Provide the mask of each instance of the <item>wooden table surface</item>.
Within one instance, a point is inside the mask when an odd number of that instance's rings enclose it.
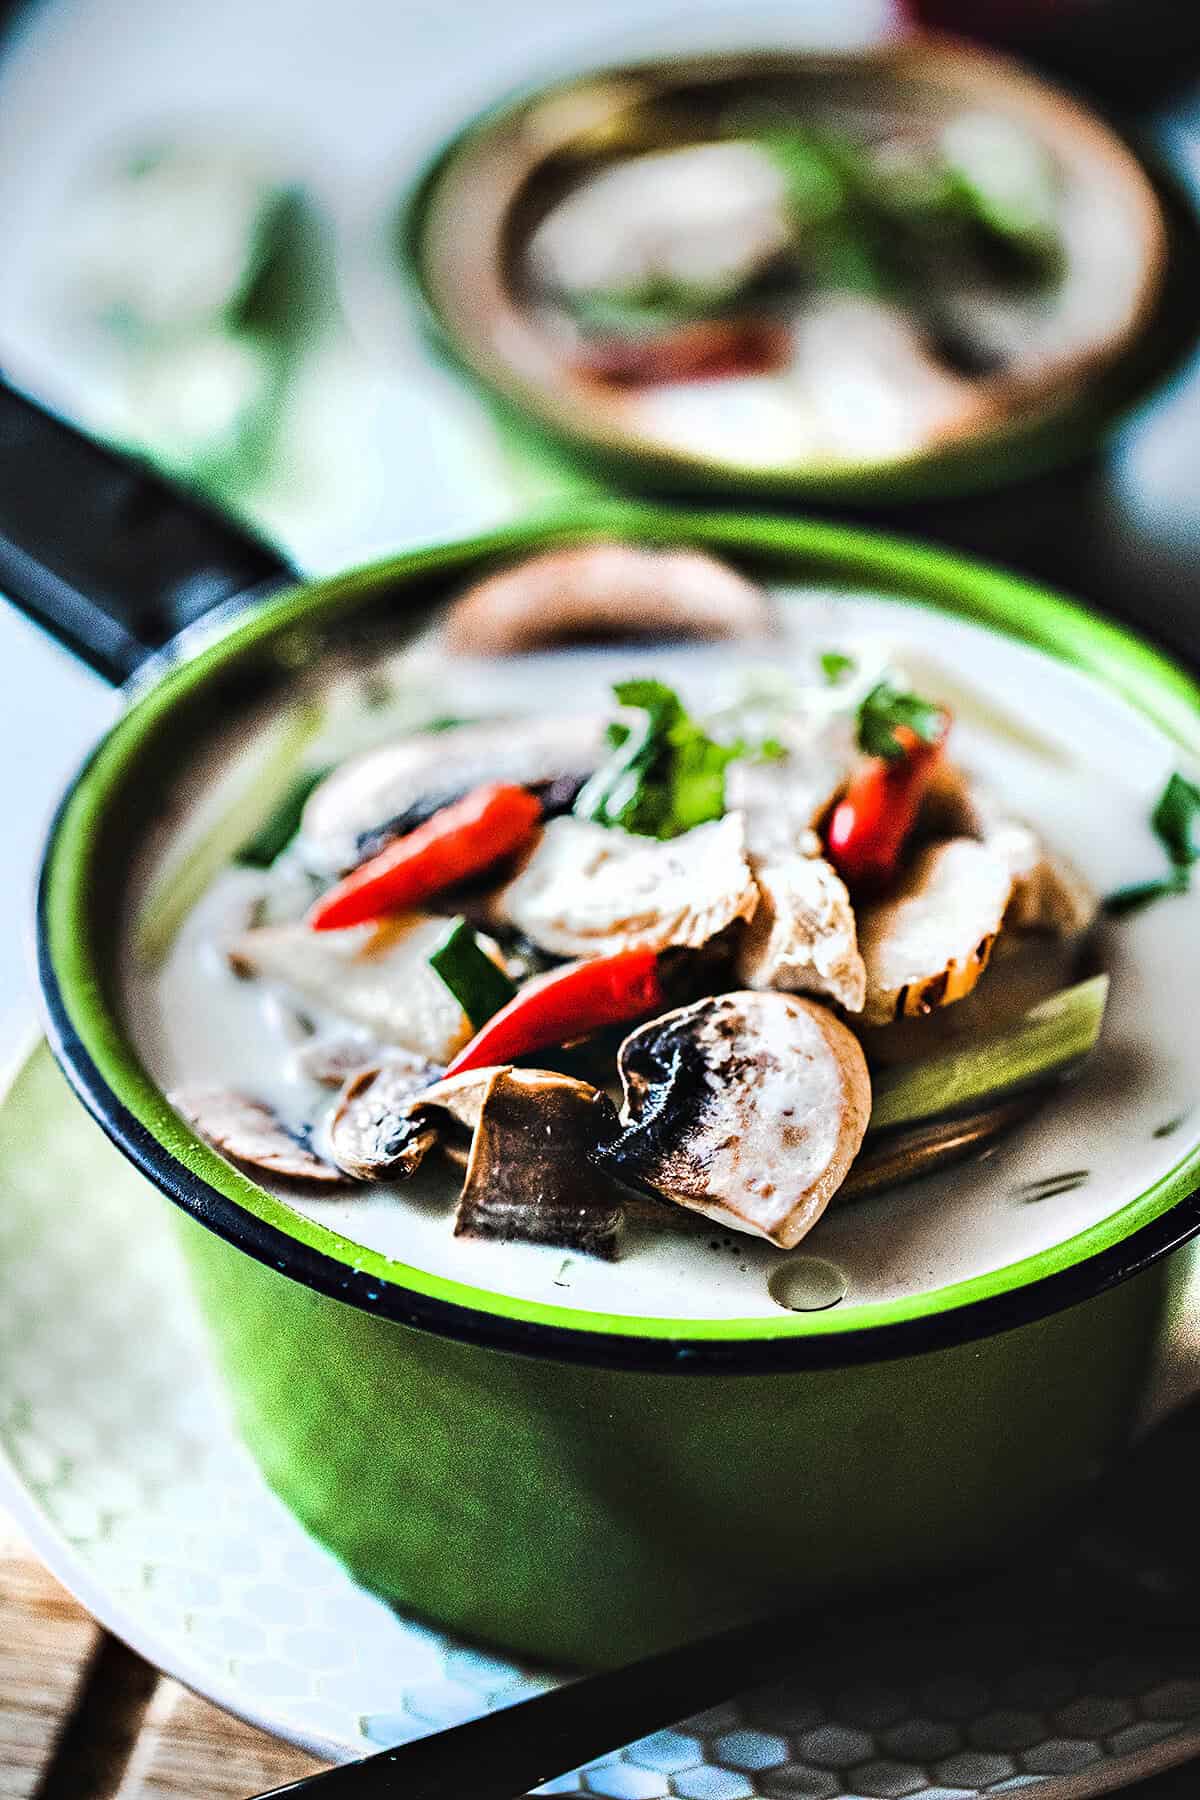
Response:
[[[243,1800],[323,1767],[310,1757],[234,1719],[157,1672],[104,1631],[37,1561],[16,1528],[0,1513],[0,1800]]]
[[[0,1800],[246,1800],[324,1767],[307,1755],[230,1716],[153,1669],[102,1629],[38,1562],[16,1527],[0,1512]],[[1193,1763],[1122,1791],[1132,1800],[1193,1800],[1200,1791],[1200,1765]]]

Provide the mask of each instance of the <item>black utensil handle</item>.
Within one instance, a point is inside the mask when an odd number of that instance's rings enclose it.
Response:
[[[95,442],[0,379],[0,591],[110,681],[121,684],[180,631],[222,603],[296,578],[281,555],[239,524],[163,480],[139,460]]]
[[[593,1675],[389,1751],[299,1780],[257,1799],[305,1796],[330,1800],[510,1800],[621,1745],[635,1741],[744,1690],[794,1670],[800,1660],[796,1644],[803,1642],[794,1619],[777,1618],[723,1632],[603,1674]]]

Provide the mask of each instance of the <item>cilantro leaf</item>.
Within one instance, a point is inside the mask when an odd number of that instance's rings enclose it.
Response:
[[[639,710],[643,716],[638,723],[610,725],[607,737],[611,754],[580,791],[573,810],[576,816],[637,834],[666,839],[723,816],[725,808],[725,772],[730,762],[751,753],[744,740],[720,744],[687,714],[676,692],[654,679],[615,683],[614,695],[621,704]],[[768,754],[779,754],[782,747],[768,742],[761,749]]]
[[[660,681],[650,678],[633,678],[614,684],[613,693],[620,704],[649,711],[667,727],[685,716],[683,707],[676,693]]]
[[[1165,876],[1126,886],[1109,895],[1104,902],[1105,911],[1114,916],[1126,916],[1161,898],[1189,891],[1191,867],[1200,859],[1200,842],[1196,836],[1200,821],[1200,787],[1179,773],[1173,772],[1151,814],[1151,826],[1167,853],[1172,867]]]
[[[945,716],[942,708],[914,693],[905,692],[884,679],[876,684],[861,702],[858,713],[858,743],[865,753],[892,761],[900,760],[905,754],[904,746],[895,734],[897,727],[906,727],[925,743],[936,743],[944,730]]]
[[[1196,836],[1200,823],[1200,787],[1177,772],[1171,775],[1152,815],[1151,824],[1176,868],[1187,868],[1200,859],[1200,839]]]
[[[827,684],[836,685],[855,671],[857,667],[856,659],[835,649],[822,653],[819,660],[821,669]]]
[[[1186,892],[1189,886],[1187,874],[1183,868],[1176,868],[1167,876],[1125,886],[1109,894],[1103,902],[1104,911],[1112,917],[1122,917],[1136,912],[1161,898]]]

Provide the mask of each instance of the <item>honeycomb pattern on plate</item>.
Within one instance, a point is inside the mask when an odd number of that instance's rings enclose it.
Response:
[[[274,1499],[232,1434],[160,1200],[122,1161],[72,1101],[43,1047],[21,1071],[0,1110],[0,1451],[9,1466],[11,1495],[52,1567],[140,1649],[200,1691],[317,1752],[340,1758],[403,1742],[545,1689],[555,1677],[402,1617],[358,1588]],[[966,1800],[1028,1788],[1051,1800],[1059,1781],[1097,1773],[1097,1791],[1113,1780],[1113,1761],[1154,1751],[1165,1759],[1200,1747],[1200,1649],[1167,1641],[1145,1657],[1121,1653],[1058,1620],[1051,1655],[1039,1654],[1040,1621],[978,1620],[962,1635],[913,1620],[892,1637],[812,1641],[802,1675],[684,1722],[549,1783],[538,1792],[632,1800],[904,1800]]]

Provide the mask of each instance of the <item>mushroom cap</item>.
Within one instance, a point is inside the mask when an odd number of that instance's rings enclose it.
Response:
[[[615,542],[545,552],[484,578],[466,590],[451,605],[444,619],[444,643],[453,655],[498,656],[526,652],[573,640],[654,637],[743,638],[768,634],[773,617],[765,591],[723,563],[699,550],[652,549]]]
[[[793,855],[770,860],[751,859],[760,902],[738,945],[736,966],[739,979],[748,987],[826,995],[852,1013],[860,1012],[865,997],[866,971],[857,943],[857,929],[848,891],[832,866],[823,857]]]
[[[591,1085],[555,1071],[499,1066],[476,1069],[416,1087],[410,1062],[363,1071],[346,1085],[330,1130],[330,1143],[340,1167],[362,1180],[411,1176],[435,1144],[466,1168],[455,1216],[455,1235],[541,1244],[610,1258],[616,1255],[622,1213],[619,1193],[593,1163],[593,1152],[617,1134],[618,1120],[610,1098]],[[462,1131],[469,1134],[469,1152],[462,1153]]]
[[[737,919],[751,917],[758,903],[758,893],[745,855],[743,820],[733,811],[664,842],[566,815],[548,822],[519,874],[493,900],[495,914],[545,949],[565,957],[589,957],[639,947],[662,950],[672,946],[699,948]]]
[[[361,859],[360,839],[424,803],[447,804],[483,783],[498,781],[532,786],[568,774],[586,776],[596,768],[605,752],[603,718],[586,716],[537,717],[471,723],[436,732],[420,731],[344,760],[319,784],[305,804],[301,824],[301,845],[306,858],[316,866],[336,872],[356,866]]]
[[[621,1137],[598,1153],[599,1162],[622,1179],[735,1228],[790,1248],[810,1230],[851,1167],[865,1133],[870,1111],[870,1079],[858,1039],[825,1007],[788,993],[743,991],[720,995],[668,1013],[640,1027],[624,1041],[618,1059],[624,1094]]]
[[[436,1134],[428,1125],[422,1130],[408,1110],[407,1103],[415,1094],[427,1092],[441,1071],[428,1061],[409,1053],[401,1053],[351,1073],[342,1088],[329,1125],[328,1142],[334,1162],[349,1175],[361,1180],[373,1180],[413,1172],[435,1140]]]
[[[170,1095],[172,1105],[202,1137],[236,1164],[290,1180],[327,1185],[342,1181],[342,1172],[317,1154],[285,1126],[274,1110],[265,1102],[232,1090],[189,1086]]]
[[[986,844],[964,837],[931,844],[916,857],[899,888],[886,900],[859,909],[857,938],[866,968],[867,988],[863,1017],[865,1024],[886,1024],[899,1015],[919,1015],[950,1004],[970,992],[987,966],[1009,902],[1014,881],[1006,858]]]

